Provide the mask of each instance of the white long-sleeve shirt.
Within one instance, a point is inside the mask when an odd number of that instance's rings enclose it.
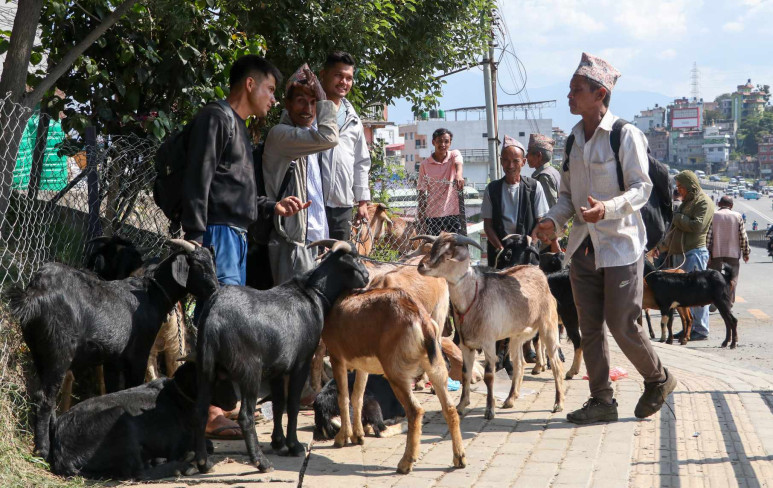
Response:
[[[646,232],[639,210],[645,205],[653,188],[648,173],[647,140],[643,133],[630,123],[622,128],[619,154],[623,171],[625,192],[621,192],[618,183],[616,160],[609,140],[613,124],[619,118],[607,111],[591,138],[586,143],[582,121],[574,126],[572,133],[575,137],[569,160],[569,171],[562,171],[559,195],[556,205],[549,210],[546,217],[554,221],[557,229],[561,229],[571,217],[575,217],[566,254],[571,257],[589,234],[594,247],[596,267],[600,268],[628,265],[636,262],[645,250]],[[589,208],[588,195],[604,203],[605,217],[595,224],[583,222],[580,207]]]

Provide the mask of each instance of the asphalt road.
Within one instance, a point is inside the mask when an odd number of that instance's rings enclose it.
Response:
[[[718,313],[710,313],[710,331],[709,340],[691,343],[686,346],[675,345],[671,347],[688,347],[716,355],[718,360],[736,362],[755,369],[773,373],[773,262],[764,248],[752,247],[751,255],[748,263],[741,263],[736,302],[733,311],[738,320],[738,347],[734,350],[724,349],[719,347],[725,336],[724,322]],[[747,230],[751,230],[753,220],[757,220],[760,230],[773,223],[772,199],[765,195],[759,200],[734,199],[734,210],[747,214]],[[653,327],[659,329],[659,317],[653,313]],[[674,332],[681,330],[681,322],[675,317]],[[708,194],[716,200],[720,196],[707,189]]]

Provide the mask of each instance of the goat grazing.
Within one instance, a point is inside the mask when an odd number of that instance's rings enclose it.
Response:
[[[159,379],[130,389],[83,401],[61,416],[52,424],[50,462],[53,473],[65,476],[80,476],[120,479],[154,479],[185,474],[193,474],[194,420],[193,410],[197,386],[195,365],[189,362],[182,365],[172,378]],[[212,399],[213,404],[226,410],[234,409],[237,401],[237,394],[231,382],[219,378]],[[153,467],[145,467],[156,459],[165,459],[166,463]]]
[[[262,472],[272,471],[273,467],[260,448],[254,426],[254,410],[262,380],[270,382],[273,407],[274,427],[271,438],[271,447],[277,452],[298,456],[305,452],[305,447],[298,441],[296,429],[302,390],[308,375],[312,356],[319,343],[325,316],[341,293],[366,286],[369,275],[348,242],[326,240],[312,243],[308,246],[326,245],[332,249],[315,269],[269,290],[261,291],[239,286],[225,286],[205,302],[200,319],[197,343],[197,364],[199,368],[199,394],[197,402],[196,462],[199,471],[206,472],[213,466],[206,456],[205,429],[212,385],[217,370],[239,385],[242,397],[238,421],[244,436],[250,460]],[[286,406],[288,415],[287,435],[283,435],[282,418]],[[290,377],[285,398],[285,376]]]
[[[383,420],[399,417],[405,417],[405,410],[397,399],[389,383],[382,375],[369,375],[363,396],[362,419],[363,426],[369,426],[373,429],[375,437],[381,437],[381,434],[387,427]],[[314,440],[326,440],[334,438],[340,429],[332,423],[333,417],[340,415],[338,403],[338,388],[335,380],[330,380],[315,398],[313,406],[315,414]],[[348,390],[352,391],[356,373],[352,372],[348,374]]]
[[[405,411],[408,422],[408,437],[404,454],[397,467],[398,472],[404,474],[410,472],[418,456],[422,422],[424,412],[411,390],[411,381],[425,371],[433,384],[452,438],[454,467],[464,467],[466,463],[457,413],[450,401],[446,388],[448,375],[441,353],[439,328],[423,307],[408,294],[400,290],[388,289],[370,289],[350,295],[339,301],[326,318],[322,336],[329,352],[335,380],[338,386],[338,402],[341,419],[341,427],[335,439],[335,445],[342,448],[349,439],[355,444],[363,444],[364,431],[361,420],[363,395],[369,373],[384,374]],[[353,422],[349,415],[349,394],[346,373],[349,368],[357,370],[356,378],[351,395]]]
[[[679,306],[688,307],[714,304],[724,321],[726,328],[726,337],[721,346],[726,347],[729,342],[731,350],[737,346],[737,319],[732,313],[732,298],[731,289],[734,276],[732,268],[725,264],[721,273],[715,270],[706,270],[683,273],[671,273],[656,270],[655,265],[644,259],[644,278],[654,297],[662,316],[668,320],[668,335],[672,340],[673,309]]]
[[[54,405],[65,374],[73,366],[95,366],[103,363],[106,389],[111,393],[120,389],[122,376],[127,387],[143,384],[149,352],[161,324],[176,303],[189,293],[201,298],[211,295],[218,287],[211,251],[181,240],[173,240],[169,243],[182,246],[184,250],[176,252],[160,263],[152,274],[115,281],[104,281],[95,275],[57,263],[46,263],[32,277],[26,289],[10,288],[6,297],[11,311],[21,325],[24,340],[29,347],[39,382],[33,393],[35,450],[42,457],[47,457],[49,449],[49,425],[54,419]]]
[[[518,266],[499,272],[491,272],[471,267],[469,250],[464,246],[471,245],[482,249],[475,240],[455,234],[442,233],[433,244],[431,253],[423,258],[418,268],[419,273],[429,276],[444,277],[448,283],[452,303],[458,315],[457,328],[460,335],[465,367],[462,396],[456,409],[461,413],[469,403],[470,374],[476,350],[482,349],[486,357],[485,378],[488,394],[484,418],[494,419],[494,405],[493,386],[496,357],[495,341],[510,337],[510,358],[515,368],[510,392],[502,408],[511,408],[519,393],[523,375],[523,354],[521,345],[539,332],[550,360],[557,390],[553,412],[562,411],[564,398],[563,385],[563,366],[558,353],[558,336],[556,303],[550,291],[546,277],[537,266]],[[541,348],[537,348],[538,361],[543,363]]]

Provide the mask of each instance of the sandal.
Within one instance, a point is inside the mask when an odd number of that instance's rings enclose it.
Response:
[[[236,440],[243,439],[243,435],[240,426],[232,421],[228,421],[231,425],[225,425],[205,433],[206,437],[210,439],[221,440]],[[235,434],[222,434],[227,431],[233,431],[238,432]]]

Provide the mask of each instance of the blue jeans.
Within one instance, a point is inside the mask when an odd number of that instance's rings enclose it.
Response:
[[[218,283],[222,285],[235,285],[246,286],[246,269],[247,243],[246,231],[225,225],[208,225],[203,238],[203,247],[214,247],[214,258]],[[198,328],[199,316],[202,310],[201,303],[197,300],[194,312],[194,322]]]
[[[687,272],[699,270],[706,270],[709,258],[708,248],[703,247],[691,250],[685,253],[683,270]],[[690,309],[693,316],[693,325],[692,334],[699,334],[707,337],[709,333],[709,306],[701,306],[699,307],[691,307]],[[678,266],[682,259],[680,255],[675,257],[676,266]]]
[[[246,282],[246,266],[247,246],[246,231],[225,225],[208,225],[202,241],[205,247],[213,246],[215,251],[214,255],[218,282],[222,285],[237,285],[244,286]]]

